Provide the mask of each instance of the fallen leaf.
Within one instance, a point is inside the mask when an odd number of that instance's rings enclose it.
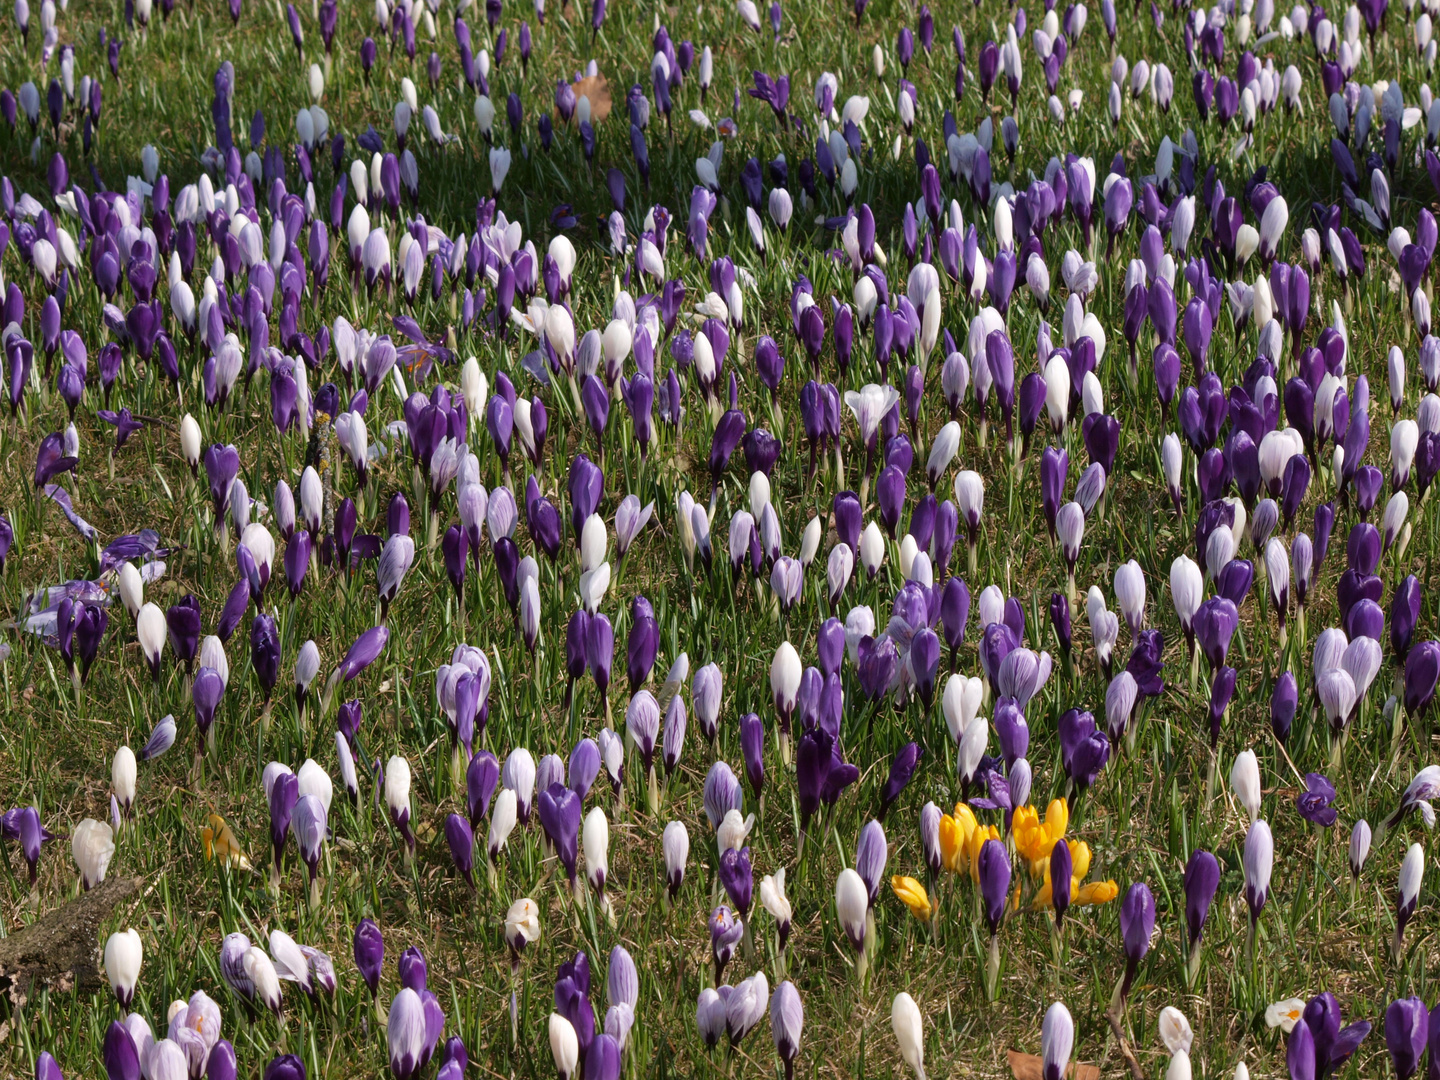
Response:
[[[1043,1063],[1040,1057],[1011,1050],[1007,1052],[1010,1068],[1016,1080],[1043,1080]],[[1100,1072],[1096,1066],[1080,1063],[1072,1063],[1068,1073],[1072,1080],[1099,1080]]]

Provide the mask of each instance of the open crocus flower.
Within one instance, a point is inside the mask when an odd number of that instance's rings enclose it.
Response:
[[[844,396],[844,403],[854,416],[859,430],[861,444],[866,453],[866,464],[865,477],[867,481],[870,475],[881,422],[900,400],[900,392],[890,385],[867,384],[859,391],[847,391]]]
[[[1054,799],[1047,808],[1043,822],[1033,806],[1026,805],[1015,808],[1012,826],[1017,852],[1029,861],[1032,880],[1040,880],[1046,873],[1050,854],[1056,842],[1064,838],[1069,822],[1069,807],[1064,799]]]

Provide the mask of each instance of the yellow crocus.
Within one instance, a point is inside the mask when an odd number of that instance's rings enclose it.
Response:
[[[1040,822],[1033,807],[1022,807],[1015,812],[1012,828],[1015,838],[1017,851],[1029,861],[1032,879],[1038,880],[1043,874],[1050,854],[1056,842],[1063,838],[1068,827],[1068,806],[1062,798],[1051,801],[1047,808],[1044,821]]]
[[[1070,892],[1072,906],[1081,907],[1110,903],[1118,896],[1118,884],[1112,880],[1085,883],[1081,874],[1077,872],[1072,878]],[[1032,903],[1032,910],[1047,910],[1053,906],[1052,879],[1047,865],[1044,875],[1043,884],[1037,891]],[[1075,845],[1072,841],[1070,845],[1077,870],[1080,866],[1080,856],[1075,855]],[[1086,872],[1088,870],[1089,852],[1087,848],[1083,854]]]
[[[891,878],[892,889],[898,897],[919,920],[929,921],[932,911],[932,906],[925,887],[914,878],[896,875]]]
[[[1118,884],[1112,880],[1105,881],[1089,883],[1073,890],[1074,899],[1072,903],[1078,906],[1088,906],[1108,903],[1114,901],[1118,895]]]
[[[1092,853],[1086,841],[1067,838],[1066,843],[1071,856],[1072,874],[1070,894],[1072,906],[1087,906],[1112,902],[1118,894],[1118,886],[1114,881],[1084,882],[1091,867]],[[1032,902],[1032,910],[1045,910],[1053,907],[1052,880],[1050,869],[1050,853],[1053,848],[1053,842],[1042,857],[1031,861],[1032,874],[1040,883]],[[1056,823],[1067,820],[1068,816],[1063,810],[1058,817],[1053,814],[1058,800],[1051,807],[1045,826],[1039,826],[1043,832],[1053,818]]]
[[[970,835],[967,846],[968,862],[972,882],[978,884],[979,879],[978,862],[980,852],[986,841],[993,839],[998,840],[1002,839],[996,826],[977,826]]]
[[[950,815],[942,815],[939,824],[939,841],[943,868],[952,873],[958,872],[959,860],[965,850],[965,838],[957,822]]]
[[[1036,911],[1043,910],[1050,910],[1053,906],[1053,891],[1051,878],[1047,870],[1042,887],[1038,888],[1032,902],[1031,909]],[[1071,886],[1071,896],[1074,897],[1081,887],[1080,882],[1072,877]]]
[[[978,822],[971,808],[966,803],[957,803],[954,813],[954,818],[968,841],[969,837],[978,826]]]
[[[1039,828],[1039,820],[1038,813],[1034,807],[1028,804],[1014,809],[1012,816],[1012,833],[1015,838],[1017,849],[1023,854],[1025,847],[1025,843],[1034,831]]]
[[[201,829],[201,834],[205,856],[208,862],[218,856],[227,869],[233,866],[249,871],[252,867],[242,850],[233,832],[223,818],[212,812],[208,817],[209,824]]]
[[[940,843],[943,867],[953,873],[961,872],[963,866],[973,861],[972,844],[976,832],[980,829],[973,812],[966,804],[958,803],[954,815],[942,815],[940,822]],[[995,833],[992,826],[991,834]]]

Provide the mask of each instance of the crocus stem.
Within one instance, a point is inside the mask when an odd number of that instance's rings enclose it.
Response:
[[[1000,953],[998,945],[998,935],[992,933],[989,941],[986,971],[986,992],[987,1000],[992,1002],[998,999],[998,980],[1000,968]]]
[[[1185,969],[1187,986],[1193,989],[1200,968],[1202,957],[1202,942],[1198,938],[1193,944],[1190,950],[1187,964]]]

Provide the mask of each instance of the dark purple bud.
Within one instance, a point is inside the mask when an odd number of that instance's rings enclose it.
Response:
[[[1277,739],[1283,744],[1287,742],[1297,708],[1298,698],[1298,686],[1293,674],[1287,670],[1277,680],[1271,696],[1270,709],[1270,717],[1272,729]]]
[[[1183,884],[1185,895],[1185,916],[1190,947],[1192,952],[1200,942],[1209,909],[1217,891],[1220,877],[1220,867],[1214,855],[1202,849],[1197,849],[1192,853],[1184,871]]]

